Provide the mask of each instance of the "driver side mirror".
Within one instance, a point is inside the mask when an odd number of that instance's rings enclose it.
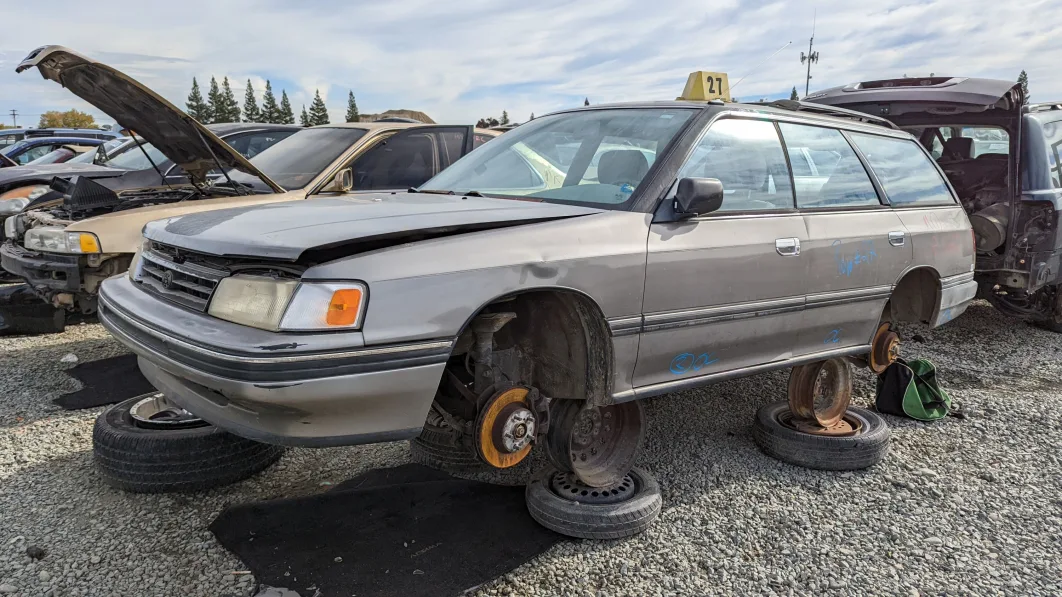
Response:
[[[339,171],[330,183],[323,188],[320,192],[343,193],[351,191],[353,187],[353,174],[352,169],[348,167]]]
[[[724,189],[721,181],[713,178],[684,178],[679,180],[675,201],[675,211],[681,218],[688,218],[709,213],[717,210],[721,207],[724,197]]]

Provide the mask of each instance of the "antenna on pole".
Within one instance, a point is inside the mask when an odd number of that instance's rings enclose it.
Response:
[[[813,51],[813,43],[815,32],[817,17],[817,8],[813,14],[813,31],[809,43],[809,49],[807,54],[801,53],[800,58],[801,64],[807,64],[806,84],[805,91],[805,98],[809,93],[810,79],[812,78],[810,72],[812,63],[817,63],[819,60],[819,54],[817,51]]]
[[[737,81],[734,85],[730,86],[731,91],[754,71],[757,69],[787,47],[792,44],[791,40],[777,50],[776,51],[750,70],[750,72]]]

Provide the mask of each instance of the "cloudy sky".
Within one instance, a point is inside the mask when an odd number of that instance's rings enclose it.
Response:
[[[42,2],[6,2],[0,20],[0,113],[18,110],[21,124],[35,123],[42,111],[75,107],[92,112],[102,123],[108,118],[32,70],[16,76],[14,66],[31,50],[42,45],[61,44],[118,68],[183,107],[194,75],[201,83],[228,75],[242,104],[244,86],[249,78],[259,97],[267,78],[278,96],[286,88],[297,113],[318,88],[328,104],[333,121],[342,120],[348,90],[353,90],[362,113],[395,108],[422,110],[439,122],[465,123],[506,110],[514,121],[581,103],[585,96],[593,103],[641,99],[672,99],[680,93],[689,72],[702,69],[729,73],[734,95],[747,100],[787,96],[795,84],[803,94],[804,69],[798,61],[812,31],[813,12],[817,10],[816,48],[822,56],[813,70],[812,90],[859,80],[931,73],[1012,79],[1027,69],[1033,100],[1062,99],[1062,77],[1056,73],[1062,38],[1054,31],[1062,20],[1062,1],[1012,3],[995,0],[903,1],[886,0],[870,3],[830,0],[814,2],[705,0],[545,0],[379,1],[183,0],[176,2],[51,0]],[[762,65],[756,66],[790,40],[792,44]]]

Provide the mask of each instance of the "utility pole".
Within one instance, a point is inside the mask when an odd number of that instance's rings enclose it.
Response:
[[[812,63],[817,63],[819,59],[819,53],[813,50],[813,43],[815,31],[815,22],[817,18],[817,10],[814,18],[813,16],[813,30],[812,35],[809,41],[809,49],[806,55],[802,52],[801,53],[800,60],[803,65],[806,61],[807,67],[805,98],[809,93],[809,88],[811,76],[810,72]]]
[[[17,128],[17,110],[13,109],[10,112],[12,119],[13,124],[13,128]]]

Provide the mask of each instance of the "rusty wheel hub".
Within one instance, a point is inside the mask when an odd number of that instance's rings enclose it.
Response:
[[[898,334],[891,329],[891,325],[887,322],[880,325],[872,341],[870,354],[868,358],[869,367],[876,374],[880,374],[899,357],[900,340]]]
[[[517,464],[527,457],[531,450],[536,431],[536,420],[528,399],[528,388],[514,387],[501,392],[488,399],[476,420],[474,435],[476,451],[483,461],[496,468],[507,468]]]

